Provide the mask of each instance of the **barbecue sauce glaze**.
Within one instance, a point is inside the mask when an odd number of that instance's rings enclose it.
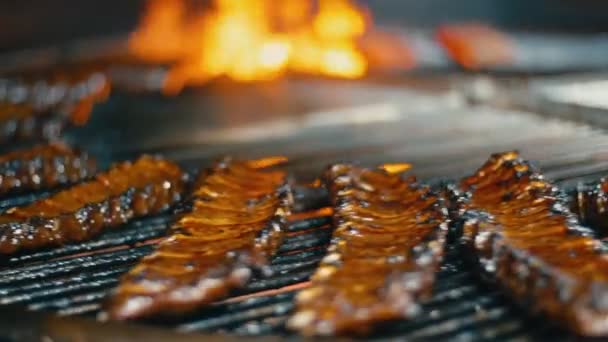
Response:
[[[129,319],[153,316],[159,314],[182,314],[224,297],[233,289],[244,286],[256,270],[267,270],[269,259],[275,253],[282,238],[286,217],[289,213],[292,202],[291,190],[287,183],[286,174],[280,170],[266,170],[267,163],[260,161],[238,161],[227,158],[200,174],[196,183],[191,211],[183,215],[172,227],[169,235],[160,242],[152,254],[145,257],[123,277],[117,289],[107,305],[107,313],[111,319]]]
[[[398,174],[391,174],[387,170],[359,168],[351,165],[340,164],[331,166],[326,173],[325,182],[329,191],[334,210],[333,218],[335,229],[328,253],[311,279],[311,286],[298,294],[296,300],[296,311],[287,323],[289,327],[306,335],[362,334],[371,332],[375,322],[411,317],[419,311],[418,301],[429,296],[438,266],[442,258],[447,225],[447,212],[440,198],[427,187],[418,185],[413,177],[405,180]]]
[[[118,226],[127,222],[134,218],[161,212],[181,199],[184,188],[184,181],[182,172],[176,164],[165,160],[149,156],[144,156],[134,162],[125,162],[114,165],[106,172],[98,174],[94,179],[71,187],[46,198],[41,199],[23,207],[16,207],[9,209],[0,216],[0,253],[7,254],[26,249],[35,249],[61,245],[68,242],[82,241],[98,235],[105,229]]]
[[[568,207],[563,195],[535,169],[514,152],[493,155],[474,175],[461,180],[459,194],[460,211],[464,219],[462,243],[473,251],[482,268],[491,275],[516,298],[534,311],[541,312],[583,335],[608,336],[608,256],[602,249],[600,241],[593,238],[590,230],[580,226]]]

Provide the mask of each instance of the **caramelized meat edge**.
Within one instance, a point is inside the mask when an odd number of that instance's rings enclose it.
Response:
[[[231,290],[244,286],[256,270],[267,270],[269,260],[276,251],[282,239],[286,217],[292,204],[292,196],[283,171],[271,171],[256,165],[265,164],[232,160],[227,158],[199,175],[194,193],[192,210],[184,215],[171,227],[169,235],[160,242],[153,253],[145,257],[121,279],[119,286],[107,304],[107,314],[112,319],[132,319],[152,316],[158,314],[183,314],[227,296]]]
[[[580,184],[571,195],[571,210],[575,213],[582,224],[587,225],[595,229],[599,235],[603,237],[608,236],[608,178],[603,178],[597,182],[586,184]]]
[[[38,79],[30,81],[15,79],[0,79],[0,142],[16,141],[34,139],[50,139],[57,138],[66,126],[75,125],[81,125],[87,122],[94,105],[106,99],[110,92],[110,83],[108,77],[99,72],[87,71],[68,76],[64,75],[56,75],[48,79]]]
[[[58,143],[39,145],[32,148],[11,152],[0,156],[0,196],[20,192],[54,188],[61,185],[73,184],[93,176],[96,171],[96,164],[94,158],[90,157],[86,153],[75,150],[64,144]]]
[[[463,243],[475,253],[477,259],[484,270],[492,275],[514,297],[534,311],[541,312],[580,334],[598,336],[608,336],[608,256],[603,252],[600,241],[593,238],[590,230],[580,226],[568,206],[563,194],[553,185],[543,178],[542,174],[514,152],[495,155],[473,175],[464,179],[460,185],[460,212],[464,213]]]
[[[26,206],[11,208],[0,216],[0,253],[8,254],[23,250],[28,250],[61,245],[65,243],[86,240],[100,233],[105,229],[121,225],[134,218],[161,212],[181,199],[184,189],[183,173],[177,165],[168,161],[149,156],[144,156],[134,162],[124,162],[115,165],[106,172],[98,174],[93,180],[70,187],[47,198],[38,200]]]
[[[335,228],[329,250],[311,280],[311,286],[301,291],[296,298],[296,311],[287,323],[289,327],[306,335],[362,334],[370,332],[375,323],[393,319],[401,319],[411,317],[419,311],[419,302],[430,295],[436,272],[443,256],[444,241],[447,230],[447,213],[440,198],[427,187],[418,185],[414,178],[402,179],[400,175],[381,170],[364,169],[350,165],[334,165],[327,171],[325,179],[334,209],[333,219]]]

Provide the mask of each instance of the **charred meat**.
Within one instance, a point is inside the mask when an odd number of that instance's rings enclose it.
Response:
[[[0,103],[7,105],[26,105],[36,110],[41,111],[51,108],[56,108],[69,105],[86,99],[98,101],[105,99],[109,93],[110,89],[110,83],[108,77],[101,72],[93,70],[76,70],[69,72],[61,72],[51,75],[38,75],[26,78],[8,78],[0,79]]]
[[[84,75],[70,78],[66,77],[55,77],[49,80],[43,79],[30,81],[7,79],[0,79],[0,142],[14,141],[39,138],[48,139],[57,137],[67,125],[81,125],[87,122],[91,111],[95,103],[105,100],[109,93],[110,88],[109,81],[104,74],[93,72],[89,72]]]
[[[474,253],[481,266],[517,299],[535,311],[543,313],[583,335],[608,336],[608,255],[602,250],[600,241],[593,238],[590,230],[578,225],[576,218],[568,208],[566,199],[551,183],[544,179],[541,173],[513,152],[495,155],[473,175],[463,180],[460,185],[462,202],[461,210],[464,214],[463,241]]]
[[[252,275],[253,270],[267,268],[269,258],[275,253],[281,240],[285,218],[291,206],[291,194],[286,182],[286,173],[280,170],[268,170],[264,161],[238,161],[227,158],[199,174],[195,188],[192,210],[179,219],[171,229],[170,235],[161,241],[154,252],[142,260],[122,278],[118,288],[108,304],[108,316],[113,319],[128,319],[145,317],[157,314],[179,314],[187,312],[224,297],[233,289],[245,285]]]
[[[134,162],[125,162],[115,165],[108,171],[97,175],[93,180],[74,186],[43,199],[38,200],[24,207],[13,207],[0,216],[0,253],[7,254],[26,249],[34,249],[60,245],[65,243],[86,240],[100,233],[106,228],[118,226],[136,217],[157,213],[167,208],[181,198],[184,187],[183,175],[179,167],[168,161],[148,156],[144,156]]]
[[[571,209],[578,217],[581,223],[589,226],[597,230],[600,235],[604,236],[608,235],[608,178],[602,178],[598,183],[582,184],[578,186],[572,195],[571,202]]]
[[[68,121],[64,115],[48,110],[38,111],[31,107],[26,105],[4,105],[0,104],[0,143],[37,139],[48,140],[56,138],[60,135],[66,126]]]
[[[0,155],[0,196],[17,192],[52,188],[57,186],[75,183],[93,176],[96,170],[95,160],[84,153],[73,149],[66,145],[58,143],[41,145],[28,149],[15,151],[4,155]]]
[[[427,187],[418,185],[413,177],[405,180],[398,174],[391,174],[388,168],[374,170],[339,164],[329,168],[325,178],[334,210],[333,217],[335,229],[328,252],[312,278],[310,287],[300,292],[296,299],[297,310],[287,323],[289,327],[306,335],[327,335],[368,333],[376,322],[410,317],[418,313],[420,300],[429,296],[438,266],[442,258],[447,224],[447,213],[440,199]]]

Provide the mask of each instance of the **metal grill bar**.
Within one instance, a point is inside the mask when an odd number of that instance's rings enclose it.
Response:
[[[8,269],[0,272],[0,287],[5,286],[14,286],[21,283],[35,281],[53,276],[60,276],[67,275],[73,272],[92,269],[96,269],[133,262],[150,252],[154,248],[151,246],[141,246],[132,248],[128,250],[123,250],[73,258],[53,261],[16,268]]]
[[[167,228],[169,223],[173,219],[169,216],[161,216],[161,217],[146,219],[130,224],[120,230],[114,231],[104,234],[102,238],[77,244],[73,244],[64,246],[54,249],[15,256],[7,260],[6,264],[11,265],[22,264],[25,262],[32,262],[43,261],[60,257],[81,253],[97,251],[114,247],[125,246],[132,246],[162,236]]]
[[[108,295],[109,291],[108,289],[100,291],[91,292],[63,297],[49,301],[37,302],[32,303],[27,306],[28,309],[33,311],[44,310],[56,310],[59,312],[69,313],[73,311],[78,313],[82,310],[81,305],[85,304],[88,307],[92,309],[88,312],[98,312],[101,306],[100,301],[104,299]]]
[[[208,331],[216,329],[224,328],[248,321],[262,319],[274,315],[286,315],[293,307],[292,300],[295,292],[289,292],[276,295],[254,298],[235,304],[229,304],[219,308],[217,312],[224,312],[224,314],[217,314],[211,318],[185,323],[178,326],[178,330],[186,332],[195,331]],[[235,315],[230,312],[239,312]]]

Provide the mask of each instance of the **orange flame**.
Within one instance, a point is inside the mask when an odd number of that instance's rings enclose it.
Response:
[[[174,62],[166,87],[167,92],[178,91],[184,84],[205,82],[211,79],[224,76],[237,81],[249,81],[275,79],[288,71],[345,78],[358,78],[365,75],[368,67],[366,58],[359,48],[356,40],[366,32],[368,22],[364,11],[347,0],[294,0],[284,1],[262,0],[214,0],[209,8],[199,11],[192,11],[183,0],[150,0],[140,24],[130,41],[130,49],[135,56],[151,62]]]
[[[147,2],[146,10],[140,22],[138,29],[133,33],[129,42],[129,48],[134,55],[144,60],[152,62],[166,62],[186,53],[182,50],[185,45],[184,28],[183,26],[185,18],[186,10],[185,4],[181,1],[167,0],[157,0]]]

